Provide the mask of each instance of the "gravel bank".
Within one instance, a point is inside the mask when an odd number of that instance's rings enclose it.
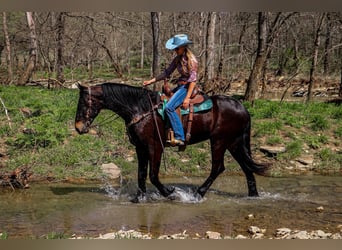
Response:
[[[156,237],[150,234],[145,234],[138,231],[132,230],[120,230],[120,231],[103,234],[100,234],[99,237],[95,237],[94,239],[342,239],[342,225],[340,225],[337,227],[340,231],[339,233],[335,233],[325,232],[322,230],[315,230],[310,232],[303,230],[294,230],[287,228],[279,228],[274,232],[272,237],[268,236],[264,236],[267,230],[256,226],[250,226],[247,231],[245,235],[240,234],[236,236],[226,236],[222,235],[218,232],[208,231],[203,235],[196,234],[195,236],[191,236],[185,231],[181,233],[169,235],[163,235]],[[73,235],[72,239],[81,239],[85,237]]]

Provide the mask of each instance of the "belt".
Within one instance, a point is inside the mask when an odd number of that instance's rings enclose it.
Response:
[[[178,81],[178,84],[185,85],[189,83],[190,82],[184,81]]]

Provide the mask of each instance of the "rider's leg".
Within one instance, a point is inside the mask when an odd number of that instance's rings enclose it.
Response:
[[[186,90],[185,86],[180,86],[170,99],[166,105],[165,110],[166,114],[167,114],[174,132],[175,138],[176,140],[180,140],[184,142],[185,140],[184,132],[182,124],[176,112],[176,108],[182,104],[185,97],[187,93],[187,88]]]

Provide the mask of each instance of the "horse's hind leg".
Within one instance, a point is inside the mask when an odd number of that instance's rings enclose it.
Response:
[[[250,167],[249,164],[253,164],[251,160],[250,151],[247,147],[245,149],[244,147],[242,138],[237,138],[238,142],[233,144],[236,146],[229,148],[229,150],[234,159],[238,162],[244,173],[247,179],[248,195],[254,197],[258,196],[258,193],[256,185],[256,181],[253,172]]]
[[[224,163],[224,154],[226,150],[226,146],[225,148],[223,141],[217,141],[214,143],[212,139],[211,143],[212,163],[211,173],[210,174],[206,181],[198,188],[197,192],[203,197],[210,187],[215,180],[219,175],[221,173],[225,170]]]

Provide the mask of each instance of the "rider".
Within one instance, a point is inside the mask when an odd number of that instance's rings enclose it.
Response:
[[[165,111],[170,121],[172,127],[174,131],[175,139],[172,145],[177,146],[184,145],[185,138],[183,129],[182,124],[179,117],[176,112],[176,108],[182,104],[185,109],[189,107],[190,97],[196,84],[197,78],[198,63],[196,58],[194,54],[189,50],[188,45],[193,43],[189,40],[187,34],[179,34],[170,38],[166,43],[166,48],[170,50],[174,50],[176,53],[176,55],[167,69],[162,73],[158,76],[150,80],[144,81],[143,84],[145,86],[158,81],[168,78],[171,74],[176,68],[180,74],[180,77],[178,79],[178,86],[171,91],[174,93],[166,105]]]

